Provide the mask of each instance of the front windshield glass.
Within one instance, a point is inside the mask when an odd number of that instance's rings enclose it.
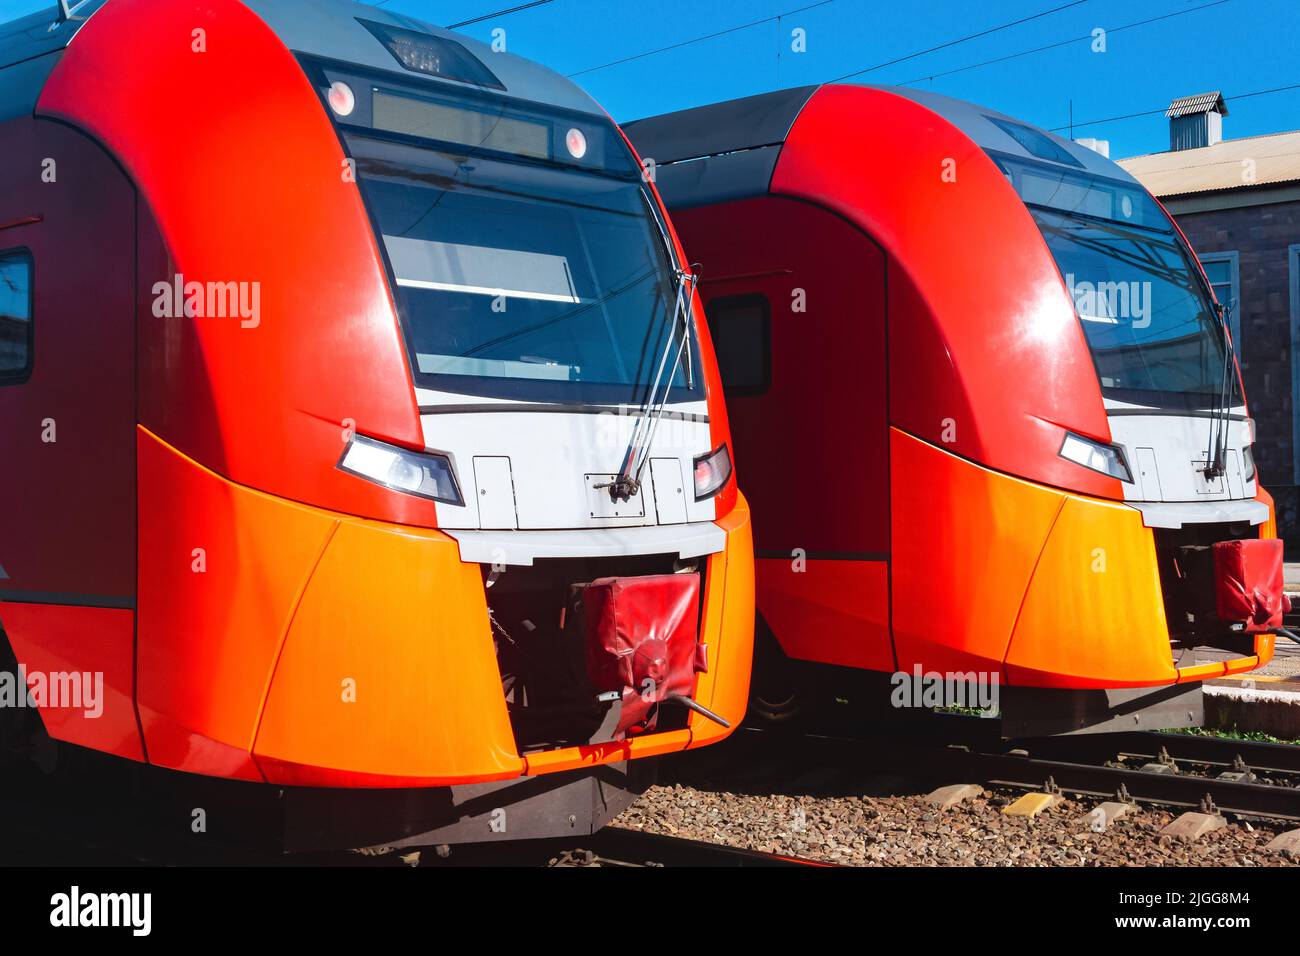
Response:
[[[477,151],[443,146],[421,146],[355,134],[347,138],[361,187],[391,265],[417,385],[449,392],[565,403],[638,404],[643,400],[671,335],[680,341],[680,324],[675,318],[676,281],[663,239],[630,156],[625,170],[584,169],[547,162],[534,155],[509,156],[503,149]],[[673,380],[670,402],[702,396],[697,354],[686,354]]]
[[[1130,403],[1162,407],[1210,408],[1220,402],[1225,363],[1223,326],[1187,249],[1163,211],[1143,189],[1121,182],[1003,158],[999,162],[1024,200],[1041,231],[1071,295],[1106,396]]]

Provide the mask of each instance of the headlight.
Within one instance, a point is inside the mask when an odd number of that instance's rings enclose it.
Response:
[[[413,452],[359,435],[354,435],[338,465],[341,470],[397,491],[463,507],[464,503],[450,460],[444,455]]]
[[[1245,445],[1242,450],[1245,472],[1244,481],[1249,482],[1254,481],[1256,477],[1256,465],[1253,456],[1252,445]]]
[[[714,497],[725,485],[732,474],[732,466],[727,446],[724,444],[708,454],[694,458],[695,501],[699,501]]]
[[[1121,449],[1111,445],[1104,445],[1068,431],[1059,453],[1064,458],[1082,466],[1128,483],[1133,480]]]

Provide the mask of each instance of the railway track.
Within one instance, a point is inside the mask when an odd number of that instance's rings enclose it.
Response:
[[[579,851],[586,862],[575,865],[654,866],[758,867],[762,868],[801,867],[826,867],[832,865],[815,861],[617,827],[607,827],[591,837]]]
[[[1125,799],[1180,808],[1213,806],[1222,812],[1300,822],[1300,746],[1170,733],[1126,733],[1004,742],[1001,746],[957,743],[945,748],[944,759],[967,776],[989,786],[1024,790],[1050,788],[1087,796]]]
[[[608,827],[589,836],[454,846],[365,851],[328,851],[286,854],[270,846],[238,845],[225,836],[197,834],[176,827],[158,825],[159,818],[121,799],[75,799],[40,776],[26,773],[0,795],[0,865],[124,867],[216,866],[437,867],[513,866],[520,867],[790,867],[827,865],[813,861],[636,830]]]
[[[942,759],[987,785],[1019,789],[1036,789],[1053,786],[1068,792],[1097,797],[1122,797],[1165,806],[1195,808],[1208,802],[1224,812],[1300,822],[1300,746],[1188,734],[1151,732],[1082,735],[1007,741],[998,736],[996,721],[936,714],[935,723],[922,733],[931,744],[947,740]]]
[[[1004,741],[994,720],[936,715],[898,736],[797,735],[746,728],[733,738],[734,743],[716,767],[697,766],[693,771],[750,793],[783,787],[787,793],[812,782],[845,793],[874,786],[923,792],[929,787],[956,782],[979,783],[993,789],[1028,790],[1054,789],[1076,795],[1191,809],[1205,806],[1240,816],[1300,822],[1300,746],[1181,734],[1136,732]],[[831,769],[817,777],[817,767]]]

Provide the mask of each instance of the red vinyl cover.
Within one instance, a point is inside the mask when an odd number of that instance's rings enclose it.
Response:
[[[1244,625],[1247,633],[1265,632],[1282,625],[1284,612],[1289,604],[1283,593],[1283,542],[1279,539],[1251,539],[1218,542],[1213,545],[1216,586],[1216,608],[1218,617],[1224,622]]]
[[[691,695],[697,669],[702,669],[703,655],[697,651],[700,582],[698,574],[667,574],[596,579],[583,590],[588,674],[599,691],[622,691],[622,709],[616,739],[654,730],[658,704],[672,694]]]

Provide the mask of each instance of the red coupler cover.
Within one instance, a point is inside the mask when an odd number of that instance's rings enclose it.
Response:
[[[672,694],[691,694],[701,656],[697,653],[700,580],[698,574],[669,574],[596,579],[583,590],[586,650],[589,676],[599,691],[622,691],[622,710],[616,739],[652,730],[658,713],[655,705]]]
[[[1250,539],[1220,542],[1213,544],[1216,586],[1216,608],[1219,619],[1228,623],[1245,625],[1245,631],[1249,633],[1268,631],[1282,625],[1286,601],[1283,592],[1283,542],[1279,539]]]

